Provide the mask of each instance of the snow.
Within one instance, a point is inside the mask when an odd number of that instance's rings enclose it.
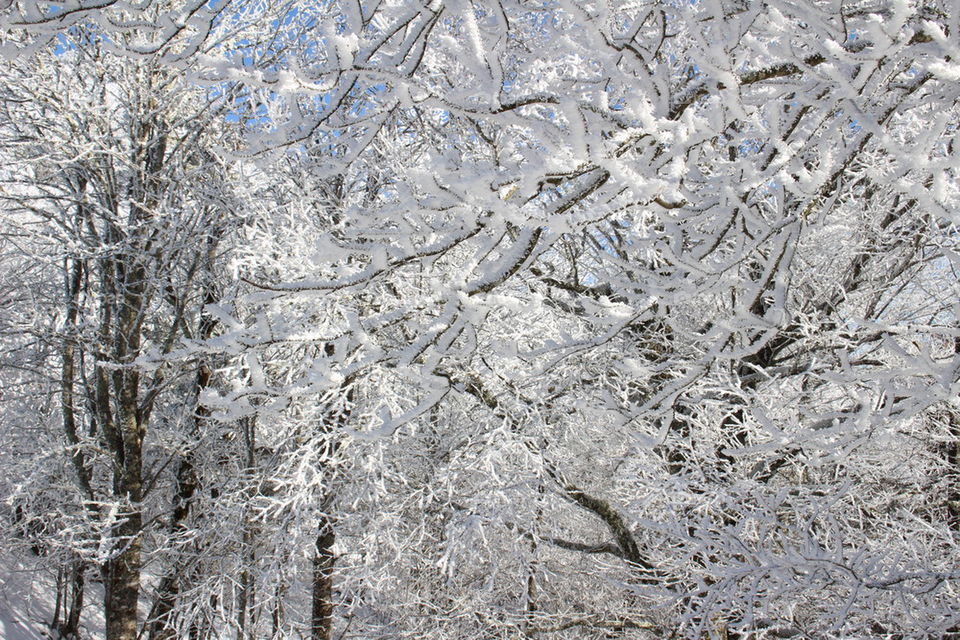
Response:
[[[9,552],[0,555],[0,640],[46,640],[51,638],[50,623],[53,619],[56,595],[56,577],[52,570],[40,567],[41,558],[32,557],[19,559]],[[102,598],[98,584],[92,584],[89,575],[85,593],[85,604],[81,622],[81,638],[86,639],[102,638],[104,628],[101,609]]]

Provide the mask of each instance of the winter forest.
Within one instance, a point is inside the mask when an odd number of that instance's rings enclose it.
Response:
[[[960,638],[960,8],[951,0],[5,0],[0,3],[0,636],[8,640],[693,639]]]

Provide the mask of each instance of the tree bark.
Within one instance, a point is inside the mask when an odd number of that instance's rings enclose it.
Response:
[[[316,539],[316,548],[313,564],[313,581],[311,627],[311,640],[332,640],[333,634],[333,618],[334,604],[332,599],[335,556],[333,550],[335,540],[334,519],[330,516],[325,514],[320,517],[318,528],[318,535]]]
[[[332,640],[334,621],[333,583],[335,560],[333,548],[336,538],[335,525],[337,520],[331,514],[335,495],[330,488],[320,502],[313,565],[313,573],[311,627],[311,640]],[[354,397],[349,378],[341,384],[340,390],[342,394],[340,406],[329,406],[320,426],[321,434],[326,438],[323,445],[328,460],[334,460],[339,455],[340,447],[339,434],[350,419]],[[324,348],[326,356],[333,356],[335,352],[334,346],[328,343]],[[332,483],[332,473],[328,479]]]
[[[71,576],[71,595],[67,618],[63,631],[61,631],[62,635],[69,637],[71,634],[75,637],[79,637],[79,629],[80,615],[82,611],[84,595],[85,577],[86,564],[82,559],[76,558],[72,565]]]
[[[137,608],[140,588],[142,531],[142,517],[141,504],[143,496],[142,471],[143,443],[146,425],[140,420],[139,401],[140,374],[134,366],[115,369],[113,382],[119,417],[115,443],[120,449],[115,449],[114,494],[119,503],[119,521],[113,532],[114,543],[120,550],[108,563],[108,580],[106,586],[106,640],[136,640],[138,627]],[[141,340],[141,326],[146,274],[144,268],[137,264],[124,264],[119,260],[115,266],[123,292],[118,316],[114,346],[114,362],[127,365],[139,352]]]
[[[954,533],[960,533],[960,412],[955,409],[947,408],[946,413],[949,440],[946,446],[945,455],[947,466],[947,478],[948,482],[947,499],[947,524]],[[955,337],[954,342],[954,356],[960,356],[960,337]]]
[[[237,600],[237,640],[243,640],[254,637],[254,631],[256,623],[256,583],[252,570],[256,562],[256,550],[255,546],[256,534],[251,505],[254,496],[252,488],[247,497],[248,501],[244,508],[242,540],[242,569],[240,575],[240,588]],[[249,478],[257,477],[256,435],[256,417],[249,417],[242,421],[246,450],[246,473]]]
[[[171,626],[171,616],[177,604],[182,580],[180,567],[174,564],[160,582],[157,589],[158,594],[149,617],[150,628],[148,640],[174,640],[177,631]],[[195,452],[190,448],[179,461],[176,478],[176,492],[169,527],[172,537],[186,532],[186,520],[190,513],[199,483],[195,462]],[[194,416],[192,422],[192,434],[195,439],[200,437],[204,421],[209,417],[209,412],[200,402],[201,393],[211,383],[212,371],[209,362],[201,362],[197,369],[193,391]],[[210,238],[208,242],[205,259],[208,281],[204,288],[203,305],[213,304],[218,299],[212,280],[212,271],[217,239]],[[196,338],[206,340],[212,337],[217,323],[209,314],[202,312]]]
[[[79,298],[83,277],[83,263],[79,260],[67,260],[65,279],[66,317],[66,330],[71,334],[65,336],[61,353],[61,412],[64,431],[70,450],[70,458],[76,473],[79,486],[86,501],[88,512],[94,514],[96,509],[93,505],[94,498],[90,470],[80,442],[77,425],[75,400],[76,360],[76,333],[79,310]],[[59,606],[53,624],[57,632],[64,638],[77,638],[79,633],[79,619],[83,604],[85,563],[78,555],[70,562],[68,584],[62,586],[64,621],[59,622]],[[81,193],[85,185],[82,180],[78,189]],[[58,605],[62,594],[58,593]]]

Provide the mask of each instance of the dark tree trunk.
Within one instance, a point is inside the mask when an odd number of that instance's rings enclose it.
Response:
[[[136,640],[138,633],[137,599],[139,595],[141,562],[139,530],[141,521],[138,513],[129,515],[122,526],[117,529],[117,533],[122,536],[126,534],[131,536],[129,543],[123,551],[108,562],[105,602],[106,624],[106,640]]]
[[[155,259],[151,237],[128,239],[126,247],[107,261],[108,267],[103,276],[108,294],[103,304],[109,305],[111,298],[117,302],[116,319],[112,337],[112,379],[113,403],[104,408],[105,413],[115,406],[117,418],[108,437],[114,456],[114,498],[119,504],[118,523],[112,532],[116,551],[106,568],[105,596],[106,640],[138,640],[138,611],[142,558],[143,446],[151,404],[155,398],[151,393],[141,398],[141,373],[133,363],[140,354],[144,327],[153,291],[145,261]],[[142,225],[154,217],[163,187],[160,176],[164,161],[166,141],[162,125],[153,113],[156,106],[148,102],[142,105],[145,117],[133,123],[134,146],[131,164],[137,169],[129,188],[130,222]],[[109,331],[108,324],[100,330],[105,333]]]
[[[138,636],[138,604],[142,563],[141,555],[142,537],[142,514],[140,510],[141,486],[138,471],[141,463],[139,451],[125,446],[125,462],[130,466],[123,470],[120,485],[128,499],[128,503],[120,512],[120,523],[112,530],[116,546],[120,549],[106,565],[107,578],[105,589],[106,640],[136,640]]]
[[[254,631],[256,624],[256,582],[252,571],[256,561],[256,534],[251,505],[254,494],[250,492],[243,519],[242,546],[243,561],[237,605],[237,640],[243,640],[254,637]],[[246,473],[249,478],[256,478],[257,456],[256,451],[257,425],[255,417],[244,419],[242,423],[246,449]]]
[[[80,558],[76,558],[72,565],[71,574],[71,587],[69,603],[69,607],[67,610],[67,618],[61,633],[65,637],[79,637],[79,630],[80,616],[82,611],[84,595],[85,577],[85,564]]]
[[[331,640],[333,635],[333,617],[334,605],[332,597],[333,593],[333,577],[335,558],[333,551],[335,540],[334,519],[328,515],[322,515],[318,527],[318,535],[316,539],[316,549],[313,564],[313,581],[311,627],[311,640]]]
[[[142,449],[146,426],[141,420],[139,401],[140,375],[136,368],[115,370],[113,381],[119,416],[114,442],[115,446],[114,494],[120,505],[118,516],[119,521],[113,532],[116,546],[119,550],[108,563],[106,590],[106,640],[136,640],[138,635],[138,619],[137,608],[140,588],[142,531],[141,503],[143,496],[142,473]],[[140,350],[142,313],[144,301],[145,271],[140,265],[125,265],[118,262],[115,267],[124,288],[117,319],[114,356],[114,362],[128,364]]]
[[[176,607],[182,582],[181,567],[174,563],[159,583],[156,598],[149,617],[149,640],[173,640],[177,635],[171,624],[171,615]],[[199,483],[195,462],[195,452],[190,448],[179,461],[176,478],[176,490],[169,528],[172,535],[176,536],[185,532],[187,519],[190,513]],[[209,363],[203,362],[198,366],[193,391],[194,414],[192,424],[192,437],[199,439],[205,421],[209,416],[209,411],[199,403],[201,394],[210,383],[212,372]],[[208,239],[205,263],[208,280],[204,287],[203,305],[213,304],[217,298],[215,288],[212,282],[212,272],[217,238],[212,236]],[[202,313],[196,337],[201,340],[207,340],[213,335],[217,322],[208,313]],[[179,311],[185,302],[175,299],[174,305]],[[187,337],[193,337],[188,332]]]
[[[70,458],[76,472],[79,486],[86,500],[93,502],[94,498],[91,483],[91,473],[81,446],[77,425],[75,401],[76,355],[76,335],[67,335],[62,348],[61,357],[62,361],[61,378],[61,409],[64,432],[70,449]],[[82,264],[78,259],[68,263],[68,270],[66,278],[66,330],[72,334],[76,332],[77,326],[80,289],[82,284],[83,270]]]
[[[329,487],[320,504],[313,564],[313,575],[311,629],[311,640],[331,640],[333,636],[334,618],[333,586],[335,561],[333,549],[336,538],[335,526],[336,518],[332,514],[335,497],[333,489]],[[320,426],[320,432],[324,437],[323,445],[328,459],[335,460],[340,453],[340,434],[347,424],[351,416],[354,398],[353,390],[348,379],[341,384],[339,401],[327,407],[326,415]],[[324,349],[326,356],[333,356],[336,352],[334,346],[328,343]],[[333,484],[333,473],[329,473],[328,481]]]
[[[83,609],[83,598],[84,576],[86,565],[79,557],[75,557],[70,564],[69,578],[64,587],[64,602],[63,609],[65,616],[64,621],[54,625],[61,638],[80,638],[80,613]]]
[[[85,563],[78,557],[74,557],[68,570],[62,571],[58,584],[57,605],[52,628],[64,639],[79,639],[79,631],[80,615],[83,607],[85,576]],[[61,607],[65,618],[60,620]]]
[[[95,515],[94,498],[91,481],[91,473],[80,441],[76,415],[75,396],[75,386],[77,363],[76,333],[79,310],[79,299],[83,278],[83,263],[79,260],[67,261],[65,288],[66,308],[66,330],[69,334],[65,338],[61,353],[61,412],[64,431],[70,450],[70,458],[77,476],[78,483],[90,513]],[[85,572],[85,564],[79,556],[73,556],[63,582],[58,587],[58,605],[62,604],[65,619],[61,622],[59,618],[60,606],[57,607],[53,626],[60,636],[66,638],[78,638],[79,621],[83,603]],[[77,191],[83,191],[86,182],[81,182]],[[78,213],[83,217],[82,208]]]
[[[960,533],[960,413],[955,409],[947,408],[946,413],[949,440],[945,449],[945,455],[947,466],[947,471],[946,475],[948,483],[947,498],[947,518],[948,525],[953,532]],[[960,355],[960,336],[954,339],[954,355]]]

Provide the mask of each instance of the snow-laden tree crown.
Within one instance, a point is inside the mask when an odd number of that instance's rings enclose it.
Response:
[[[166,640],[178,638],[959,638],[960,406],[958,179],[960,11],[947,0],[596,1],[225,0],[0,1],[0,341],[4,558],[34,572],[49,605],[21,615],[66,637]]]

